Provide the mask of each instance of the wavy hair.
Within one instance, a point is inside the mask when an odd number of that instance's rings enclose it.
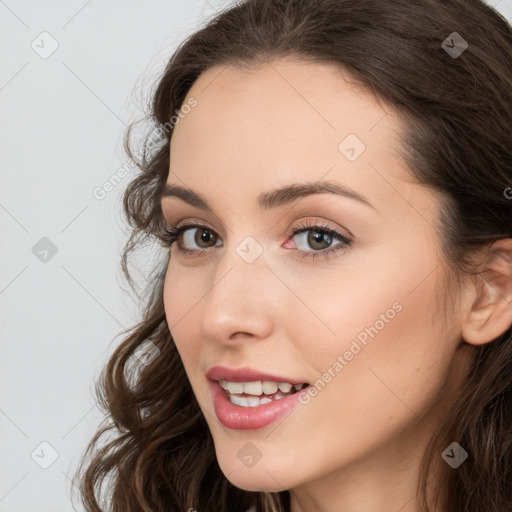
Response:
[[[415,182],[432,187],[444,200],[438,219],[444,260],[459,285],[461,277],[478,275],[472,256],[497,240],[512,237],[512,179],[512,27],[498,11],[480,0],[249,0],[237,2],[210,19],[176,48],[151,94],[148,118],[165,131],[164,143],[155,147],[148,132],[135,152],[130,136],[133,124],[125,132],[125,150],[138,171],[123,194],[123,212],[132,230],[121,258],[122,271],[133,288],[128,255],[145,241],[161,241],[165,225],[159,197],[168,176],[173,119],[179,120],[186,95],[199,75],[213,66],[253,66],[287,56],[341,67],[358,80],[367,91],[393,107],[403,123],[400,151]],[[83,455],[75,476],[81,499],[88,512],[107,510],[118,512],[155,511],[242,512],[252,506],[257,512],[290,512],[290,492],[247,492],[232,485],[222,473],[216,459],[212,436],[192,390],[168,326],[163,305],[163,284],[170,251],[158,264],[142,297],[142,320],[123,333],[124,338],[109,359],[96,384],[97,397],[105,417]],[[476,347],[474,360],[461,391],[431,439],[423,458],[418,486],[422,507],[428,512],[427,483],[432,462],[440,459],[441,452],[455,439],[470,455],[457,470],[448,470],[439,483],[435,501],[443,512],[509,512],[512,507],[512,328],[490,343]],[[152,345],[160,352],[150,364],[138,364],[137,354]],[[461,56],[448,53],[460,36],[469,44]]]

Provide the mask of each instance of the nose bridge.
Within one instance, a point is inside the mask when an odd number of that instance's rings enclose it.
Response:
[[[270,299],[272,273],[268,269],[263,246],[252,237],[248,236],[234,245],[227,244],[223,253],[219,258],[209,292],[205,295],[201,315],[201,328],[204,335],[210,338],[221,339],[226,339],[234,332],[244,332],[264,336],[266,331],[270,326],[273,303]]]
[[[245,288],[250,289],[256,287],[264,291],[265,287],[257,284],[268,277],[267,259],[264,246],[252,236],[248,235],[243,238],[236,241],[234,237],[225,244],[225,249],[219,260],[215,274],[215,279],[214,283],[221,283],[221,281],[228,280],[224,285],[228,285],[232,290],[238,294]]]

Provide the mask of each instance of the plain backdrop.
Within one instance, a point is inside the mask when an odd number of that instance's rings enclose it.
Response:
[[[120,253],[129,232],[121,216],[121,194],[133,175],[129,174],[112,190],[97,192],[128,161],[121,144],[127,124],[141,117],[145,97],[177,45],[212,15],[233,2],[217,0],[154,0],[147,2],[131,0],[56,0],[44,3],[33,0],[0,0],[0,152],[1,158],[0,211],[0,512],[59,512],[84,509],[78,500],[71,502],[71,476],[86,445],[102,419],[94,401],[94,383],[112,351],[121,340],[119,332],[133,324],[139,308],[120,272]],[[512,0],[496,0],[488,2],[512,21]],[[133,276],[143,285],[152,259],[149,253]]]

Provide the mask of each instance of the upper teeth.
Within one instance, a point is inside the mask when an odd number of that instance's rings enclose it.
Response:
[[[271,381],[238,382],[223,380],[219,380],[220,386],[231,394],[241,394],[243,393],[258,396],[265,394],[269,395],[277,392],[278,388],[283,392],[288,393],[291,389],[293,385],[298,392],[302,388],[303,384],[292,385],[291,383],[283,382],[279,383]]]

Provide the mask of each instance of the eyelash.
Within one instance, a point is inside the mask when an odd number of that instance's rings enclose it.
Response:
[[[329,235],[341,242],[330,248],[318,251],[311,251],[297,250],[298,256],[304,259],[314,259],[319,257],[324,258],[329,258],[339,251],[345,252],[352,245],[352,240],[347,237],[336,230],[326,225],[320,225],[317,223],[310,224],[303,222],[293,228],[287,235],[290,239],[298,234],[309,231],[313,231]],[[176,228],[166,228],[164,233],[161,237],[164,247],[169,248],[175,242],[177,242],[178,252],[187,257],[199,257],[210,251],[208,249],[191,250],[184,247],[182,241],[182,236],[184,232],[192,228],[201,228],[213,233],[215,232],[207,227],[200,224],[190,223]]]

